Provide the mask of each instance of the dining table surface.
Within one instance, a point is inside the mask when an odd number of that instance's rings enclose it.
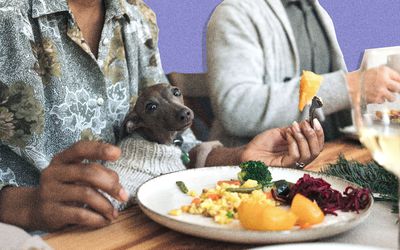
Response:
[[[261,245],[254,245],[238,244],[199,238],[174,231],[153,221],[142,212],[138,205],[135,205],[120,213],[119,217],[109,225],[103,228],[92,230],[76,227],[67,228],[61,231],[51,233],[41,236],[47,243],[56,250],[61,249],[246,249],[265,246]],[[387,202],[381,202],[375,201],[370,215],[364,222],[353,229],[344,233],[329,238],[321,239],[317,242],[324,242],[350,244],[354,244],[358,246],[364,246],[391,249],[397,249],[398,224],[396,224],[397,216],[391,212],[391,204]],[[367,149],[363,148],[358,141],[343,138],[330,142],[326,143],[324,149],[321,153],[306,169],[313,171],[319,171],[328,164],[336,162],[341,153],[348,159],[353,159],[362,162],[366,162],[371,160],[371,156]]]

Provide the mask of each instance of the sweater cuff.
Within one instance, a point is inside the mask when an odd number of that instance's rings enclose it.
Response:
[[[18,184],[17,184],[15,175],[13,171],[9,168],[6,169],[8,170],[4,171],[0,169],[0,192],[3,188],[8,187],[18,187]]]
[[[204,142],[192,149],[194,152],[196,156],[196,160],[194,166],[196,168],[198,168],[205,167],[206,161],[209,154],[212,150],[219,147],[223,147],[223,145],[218,141],[207,141],[209,142]]]
[[[351,103],[349,94],[348,90],[346,77],[344,71],[340,70],[335,72],[323,75],[324,80],[318,93],[318,95],[322,98],[324,105],[322,109],[325,115],[329,115],[336,112],[346,109],[348,109],[351,107]]]
[[[0,240],[2,246],[3,247],[7,246],[6,249],[15,249],[28,250],[32,249],[43,250],[49,250],[53,249],[38,236],[31,236],[26,232],[22,229],[15,226],[2,223],[0,223]]]

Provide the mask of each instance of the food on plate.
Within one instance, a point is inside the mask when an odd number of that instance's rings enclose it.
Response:
[[[262,190],[253,190],[251,193],[235,192],[226,191],[231,188],[233,189],[238,188],[249,189],[253,187],[243,187],[243,185],[247,186],[252,185],[258,186],[257,181],[246,181],[241,186],[239,182],[222,181],[216,184],[215,188],[207,189],[203,189],[202,193],[197,197],[193,198],[190,204],[183,206],[179,209],[183,212],[191,214],[200,214],[213,219],[217,224],[227,224],[238,218],[237,210],[243,199],[250,197],[259,197],[258,199],[264,198],[267,203],[274,205],[275,203],[271,196],[267,196]]]
[[[371,203],[369,190],[347,187],[342,195],[339,191],[332,189],[330,184],[320,178],[313,178],[307,173],[294,184],[284,180],[272,181],[272,176],[266,165],[261,162],[251,161],[240,164],[241,170],[238,174],[239,180],[219,180],[213,188],[204,188],[199,196],[194,197],[190,204],[184,205],[177,209],[172,210],[168,213],[173,216],[178,216],[184,213],[201,215],[212,218],[217,224],[228,224],[237,219],[244,228],[251,230],[289,230],[296,226],[306,228],[323,222],[326,214],[336,215],[336,210],[359,212]],[[184,191],[188,195],[194,194],[182,182],[177,182],[178,188],[186,187]]]
[[[376,111],[375,115],[379,120],[383,120],[384,119],[384,115],[387,114],[387,115],[390,120],[391,121],[396,123],[400,123],[400,110],[395,110],[391,109],[393,110],[388,110],[388,112]]]
[[[297,217],[294,213],[289,210],[279,207],[275,206],[275,203],[271,203],[265,196],[261,195],[257,195],[255,196],[251,196],[243,200],[238,208],[238,218],[242,226],[247,229],[252,230],[258,230],[267,231],[288,230],[294,227],[297,221]]]
[[[310,71],[303,71],[303,73],[300,81],[299,100],[299,105],[298,107],[300,111],[303,111],[304,107],[308,104],[310,104],[313,98],[317,93],[323,80],[323,77]]]
[[[288,195],[290,191],[290,187],[294,184],[288,182],[285,180],[278,180],[273,183],[272,189],[277,195],[282,196]]]
[[[300,194],[296,194],[294,198],[293,199],[290,210],[298,217],[297,223],[301,228],[306,228],[313,225],[321,223],[324,220],[325,216],[323,212],[316,202],[314,202],[304,196]]]
[[[180,181],[177,181],[176,183],[179,188],[182,192],[186,194],[186,193],[190,192],[189,191],[184,182]]]
[[[267,186],[271,184],[272,177],[271,173],[268,168],[263,162],[259,161],[249,161],[247,162],[242,163],[238,166],[242,169],[241,170],[238,174],[238,177],[239,181],[246,181],[250,179],[253,180],[257,181],[258,183],[259,184],[263,186]]]
[[[342,194],[338,190],[332,189],[330,184],[321,178],[316,178],[312,177],[308,174],[304,174],[304,176],[297,181],[297,183],[292,186],[288,195],[278,195],[273,189],[272,192],[273,196],[278,200],[283,203],[291,204],[296,194],[301,194],[313,201],[315,201],[325,214],[337,215],[335,211],[339,210],[347,212],[348,211],[354,211],[358,213],[360,209],[365,209],[370,202],[370,191],[367,189],[358,189],[348,186]]]

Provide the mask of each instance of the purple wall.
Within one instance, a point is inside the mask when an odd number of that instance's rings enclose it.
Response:
[[[205,59],[205,34],[206,24],[213,10],[222,0],[145,0],[158,15],[158,22],[160,29],[160,40],[159,45],[164,68],[165,72],[177,71],[178,72],[203,72],[206,70]],[[363,51],[367,48],[394,46],[400,45],[400,0],[321,0],[320,2],[330,14],[335,24],[339,42],[342,48],[349,70],[353,70],[357,68]]]

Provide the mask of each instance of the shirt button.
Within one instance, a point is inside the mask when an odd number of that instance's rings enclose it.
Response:
[[[102,106],[104,103],[104,99],[100,97],[100,98],[97,99],[97,104],[98,106]]]
[[[104,46],[108,44],[109,43],[109,39],[108,38],[104,38],[102,42],[102,43]]]

